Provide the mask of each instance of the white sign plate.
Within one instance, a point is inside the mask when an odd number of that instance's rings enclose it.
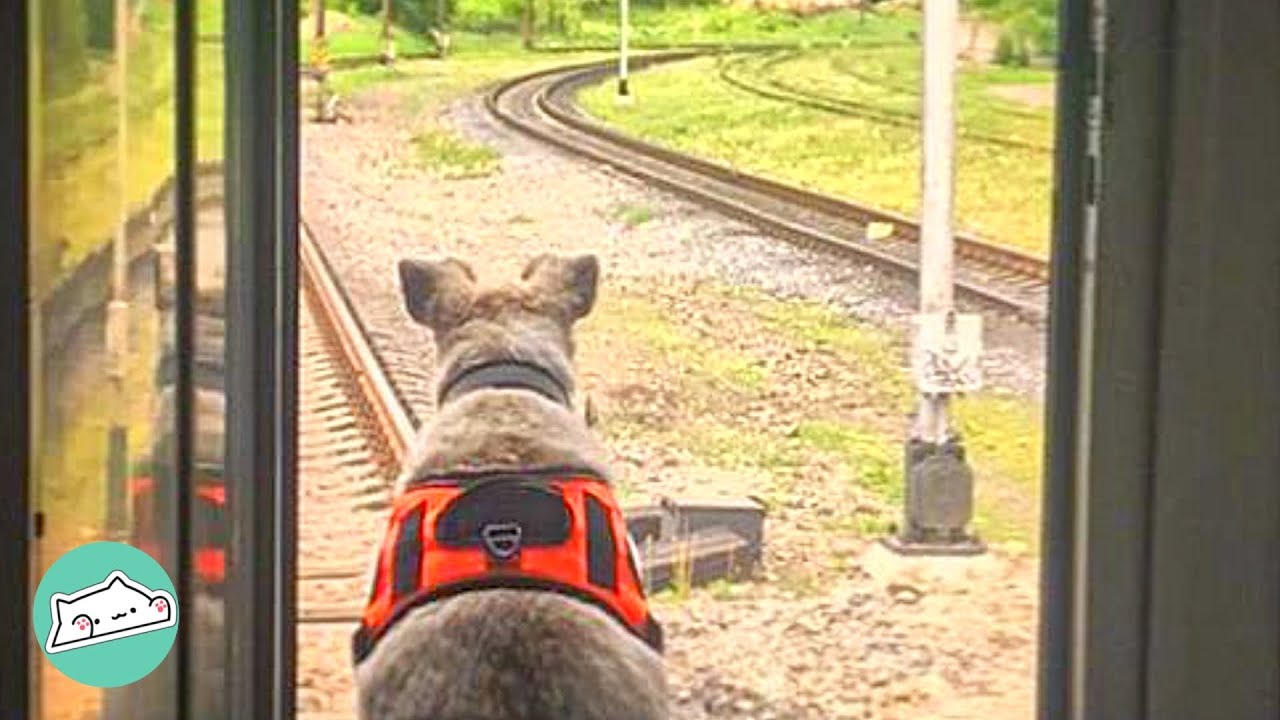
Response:
[[[914,316],[915,340],[912,355],[912,367],[919,391],[928,394],[956,394],[976,391],[982,387],[981,359],[982,355],[982,316],[974,314],[935,313]]]

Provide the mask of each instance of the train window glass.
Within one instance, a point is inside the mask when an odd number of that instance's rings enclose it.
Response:
[[[30,56],[32,60],[30,184],[34,209],[29,239],[33,382],[31,388],[33,502],[44,520],[33,563],[36,580],[63,553],[92,541],[125,541],[148,551],[176,578],[175,513],[171,488],[175,480],[172,408],[165,363],[175,338],[159,307],[154,261],[157,247],[168,244],[174,219],[175,136],[174,3],[137,1],[42,0],[30,3]],[[142,682],[102,691],[73,681],[54,668],[39,648],[33,648],[35,718],[174,718],[176,652]]]

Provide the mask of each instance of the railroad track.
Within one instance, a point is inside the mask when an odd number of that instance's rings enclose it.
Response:
[[[718,73],[722,81],[738,89],[763,98],[784,102],[836,115],[861,118],[884,124],[915,129],[919,129],[920,119],[917,112],[881,106],[826,94],[778,78],[774,71],[779,65],[800,57],[802,50],[788,49],[766,55],[762,60],[757,53],[740,53],[725,59],[719,64]],[[989,145],[1050,155],[1052,147],[1045,144],[957,127],[957,135],[962,138]],[[911,92],[900,87],[887,84],[881,79],[841,66],[840,73],[862,82],[901,92]]]
[[[576,91],[609,78],[614,68],[612,61],[577,65],[536,72],[498,84],[485,95],[486,108],[501,122],[541,141],[601,163],[782,236],[794,242],[873,264],[912,278],[918,275],[919,224],[903,215],[784,184],[625,135],[587,116],[576,104]],[[997,312],[1010,313],[1036,324],[1046,320],[1048,264],[1041,258],[965,235],[956,235],[955,287],[958,295]],[[694,48],[637,57],[632,66],[637,70],[660,63],[691,59],[707,51]],[[870,239],[867,232],[872,223],[886,223],[894,229],[888,239]]]

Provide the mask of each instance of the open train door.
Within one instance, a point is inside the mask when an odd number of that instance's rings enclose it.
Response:
[[[1064,2],[1052,307],[1039,716],[1044,720],[1111,718],[1130,720],[1275,720],[1280,711],[1280,195],[1280,3],[1249,0]]]
[[[0,572],[0,714],[6,717],[293,718],[293,629],[297,264],[298,2],[287,0],[115,4],[116,12],[91,12],[75,0],[24,0],[0,4],[0,263]],[[71,548],[97,539],[134,543],[160,560],[175,585],[180,628],[169,654],[144,682],[106,690],[76,683],[49,669],[32,632],[32,598],[43,567]],[[102,45],[93,59],[109,71],[68,76],[65,83],[96,82],[103,86],[53,97],[42,72],[74,65],[57,39],[77,38],[88,30]],[[60,255],[63,241],[49,220],[74,211],[106,227],[87,259]],[[71,152],[46,152],[52,131],[65,146],[95,142],[109,181],[50,164]],[[135,153],[121,151],[131,122],[133,138],[148,138],[154,187],[126,172]],[[146,328],[128,351],[111,353],[116,335],[101,329],[125,305],[126,329]],[[89,411],[115,409],[129,434],[105,452],[110,435]],[[69,506],[80,497],[109,509],[104,513],[48,512],[54,500]],[[126,67],[157,74],[144,96]],[[154,128],[128,114],[140,108],[164,119]],[[125,196],[121,188],[154,194],[148,203]],[[169,252],[165,273],[153,273],[154,258]],[[102,388],[126,385],[114,405]],[[198,17],[216,17],[220,27],[197,28]],[[67,191],[66,177],[81,178],[78,194]],[[222,112],[208,110],[210,98],[226,99]],[[128,373],[110,361],[128,357]]]

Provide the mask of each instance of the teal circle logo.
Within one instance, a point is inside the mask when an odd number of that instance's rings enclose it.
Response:
[[[117,687],[138,681],[154,670],[168,654],[177,635],[178,605],[173,583],[163,568],[150,555],[130,545],[113,542],[98,542],[81,546],[63,555],[48,569],[37,589],[33,604],[33,624],[37,640],[52,664],[74,681],[101,688]]]

